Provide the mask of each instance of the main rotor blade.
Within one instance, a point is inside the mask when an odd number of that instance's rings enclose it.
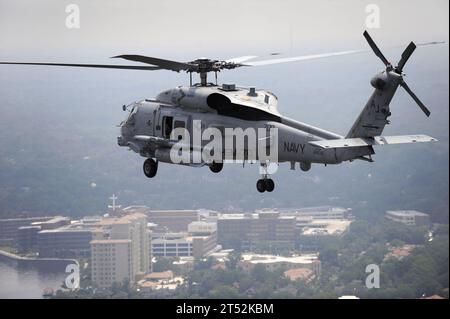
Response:
[[[406,91],[414,100],[426,115],[428,117],[429,117],[431,113],[428,109],[420,100],[412,91],[406,83],[407,82],[403,82],[400,84]]]
[[[196,66],[190,64],[174,61],[163,59],[145,56],[139,55],[118,55],[111,58],[120,58],[132,61],[150,64],[157,66],[161,68],[178,72],[184,70],[194,70]]]
[[[250,56],[245,56],[237,57],[225,60],[225,62],[230,63],[234,63],[239,64],[246,61],[253,59],[258,57],[259,56],[254,56],[248,55]]]
[[[416,44],[415,46],[414,42],[411,42],[402,54],[401,59],[398,64],[397,69],[401,73],[406,63],[416,49]]]
[[[260,56],[249,55],[247,56],[237,57],[225,60],[225,62],[230,63],[240,64],[243,62],[257,58],[262,56]],[[282,54],[278,52],[273,52],[265,55],[261,57],[263,57],[274,56]]]
[[[162,68],[151,66],[139,66],[117,65],[113,65],[91,64],[78,64],[56,63],[44,63],[24,62],[0,62],[0,64],[17,65],[33,65],[56,66],[74,67],[93,68],[98,68],[119,69],[142,70],[159,70]]]
[[[367,31],[366,30],[363,34],[370,46],[376,55],[381,59],[383,63],[387,66],[390,64],[389,62],[378,47],[371,37]]]
[[[345,51],[329,53],[322,54],[310,55],[291,57],[275,59],[265,60],[259,61],[255,61],[243,63],[244,66],[258,66],[275,64],[291,62],[309,60],[338,56],[344,55],[355,54],[359,53],[366,52],[366,50],[352,50],[348,51]]]

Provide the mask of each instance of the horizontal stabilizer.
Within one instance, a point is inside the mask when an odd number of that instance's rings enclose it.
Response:
[[[353,138],[343,139],[327,140],[313,141],[309,142],[309,144],[323,148],[341,148],[356,147],[373,146],[380,145],[399,144],[408,143],[431,142],[438,140],[426,135],[403,135],[401,136],[377,136],[373,138]]]

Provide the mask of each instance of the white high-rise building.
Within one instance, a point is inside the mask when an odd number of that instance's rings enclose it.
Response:
[[[91,262],[93,282],[102,287],[106,287],[110,286],[115,282],[123,282],[124,279],[128,279],[131,283],[135,281],[137,275],[144,274],[151,271],[151,257],[149,254],[149,236],[147,228],[147,215],[139,213],[134,213],[115,218],[105,218],[98,224],[101,231],[95,232],[95,237],[91,244],[92,257]]]
[[[91,242],[92,258],[92,281],[96,283],[99,287],[110,287],[114,282],[121,283],[126,279],[134,278],[135,274],[133,270],[131,259],[131,240],[123,239],[114,240],[110,239],[105,240],[94,240]]]

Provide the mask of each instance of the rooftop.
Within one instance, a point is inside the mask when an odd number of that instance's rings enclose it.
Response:
[[[158,272],[153,272],[149,274],[145,275],[144,279],[145,278],[147,280],[165,280],[172,279],[174,276],[173,272],[170,270],[166,270],[168,271]]]
[[[254,254],[250,253],[243,253],[242,256],[242,261],[247,262],[254,264],[261,264],[282,263],[305,264],[310,264],[318,260],[318,254],[305,254],[296,256],[288,257],[273,255]]]
[[[129,239],[107,239],[103,240],[94,240],[89,243],[91,244],[126,244],[131,243],[131,240]]]
[[[240,220],[241,219],[255,219],[272,217],[275,219],[286,219],[290,220],[295,218],[294,216],[290,216],[278,215],[277,213],[265,211],[266,212],[254,213],[223,213],[219,215],[219,220],[232,219]]]
[[[315,275],[313,270],[308,268],[295,268],[293,269],[285,270],[284,275],[292,281],[299,280],[297,279],[305,280],[309,280],[313,279]]]
[[[348,228],[352,222],[351,220],[333,220],[327,219],[323,220],[319,219],[310,220],[304,227],[302,234],[305,235],[338,235],[344,233]]]
[[[5,222],[22,221],[29,221],[36,220],[49,219],[53,218],[50,216],[39,216],[35,217],[31,217],[15,218],[0,219],[0,222]]]
[[[342,212],[347,212],[351,210],[352,209],[347,208],[328,206],[318,206],[314,207],[296,208],[281,208],[276,210],[282,213],[298,213],[302,214],[311,213],[317,213],[322,212],[320,213],[329,212],[335,212],[333,213]]]
[[[392,211],[386,211],[387,214],[393,215],[401,217],[405,217],[422,216],[429,216],[428,214],[424,213],[414,210],[398,210],[394,211],[390,210]]]
[[[156,282],[150,281],[142,281],[144,282],[140,282],[139,285],[142,288],[155,288],[160,286],[161,285]]]
[[[80,232],[78,233],[85,232],[91,232],[91,229],[81,228],[63,227],[60,228],[45,230],[40,231],[39,233],[73,233]]]
[[[184,256],[182,257],[180,257],[178,261],[174,261],[173,264],[174,265],[183,265],[190,264],[194,263],[194,257]]]
[[[146,215],[142,213],[135,212],[137,213],[128,214],[120,217],[110,218],[105,218],[101,220],[98,224],[102,226],[115,225],[129,224],[131,222],[141,218],[147,218],[147,215]]]

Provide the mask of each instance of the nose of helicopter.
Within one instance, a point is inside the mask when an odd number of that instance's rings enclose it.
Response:
[[[129,135],[129,131],[122,123],[120,130],[120,136],[118,136],[117,141],[119,146],[126,146],[128,145]]]
[[[120,127],[120,135],[118,138],[118,145],[121,146],[127,146],[133,134],[132,129],[133,131],[134,124],[133,109],[125,120],[121,122]]]

